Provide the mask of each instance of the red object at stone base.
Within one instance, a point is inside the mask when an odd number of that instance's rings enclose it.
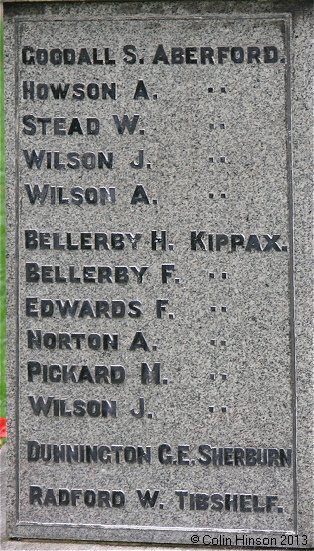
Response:
[[[0,418],[0,438],[7,438],[7,419],[5,418]]]

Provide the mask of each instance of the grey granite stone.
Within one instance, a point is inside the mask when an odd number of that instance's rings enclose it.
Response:
[[[9,430],[8,533],[9,537],[182,544],[201,543],[214,545],[310,548],[313,544],[312,244],[310,45],[313,6],[307,2],[150,2],[6,4],[5,9],[6,37],[8,254]]]
[[[188,551],[196,548],[193,546],[159,546],[145,545],[136,546],[135,544],[129,546],[125,544],[121,546],[118,544],[113,544],[107,545],[100,542],[87,542],[79,541],[73,542],[36,540],[25,540],[21,541],[13,539],[9,539],[6,534],[5,524],[6,518],[6,489],[7,461],[6,447],[0,448],[0,501],[1,512],[0,523],[0,537],[1,551],[79,551],[84,549],[84,551],[112,551],[134,551],[146,549],[150,551],[165,551],[171,549],[171,551]],[[268,547],[266,551],[272,551]],[[228,548],[228,551],[233,551],[232,549]],[[226,551],[222,549],[220,551]]]

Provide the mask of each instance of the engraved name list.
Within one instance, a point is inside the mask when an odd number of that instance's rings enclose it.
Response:
[[[288,532],[294,529],[294,434],[293,353],[292,304],[292,247],[288,101],[289,49],[286,17],[134,17],[65,21],[41,20],[41,39],[36,38],[36,20],[19,18],[16,22],[17,59],[16,138],[18,160],[16,245],[19,265],[19,386],[19,462],[23,475],[19,483],[20,522],[57,525],[102,527],[107,541],[115,529],[180,531],[269,530]],[[283,394],[275,393],[279,383]]]

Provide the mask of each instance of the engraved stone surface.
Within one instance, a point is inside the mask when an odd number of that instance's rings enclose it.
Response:
[[[7,157],[10,400],[11,418],[9,535],[16,537],[220,545],[306,548],[313,546],[313,481],[311,385],[311,238],[309,97],[307,60],[311,10],[307,2],[227,2],[117,3],[6,5]]]

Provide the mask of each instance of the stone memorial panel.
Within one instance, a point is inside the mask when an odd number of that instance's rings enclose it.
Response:
[[[12,441],[9,526],[10,536],[140,542],[199,543],[227,546],[311,547],[312,543],[312,488],[310,383],[311,363],[311,297],[309,260],[311,247],[310,182],[303,156],[309,153],[306,47],[310,9],[295,3],[238,2],[101,3],[6,5],[7,111],[7,176],[9,276],[9,350]]]

